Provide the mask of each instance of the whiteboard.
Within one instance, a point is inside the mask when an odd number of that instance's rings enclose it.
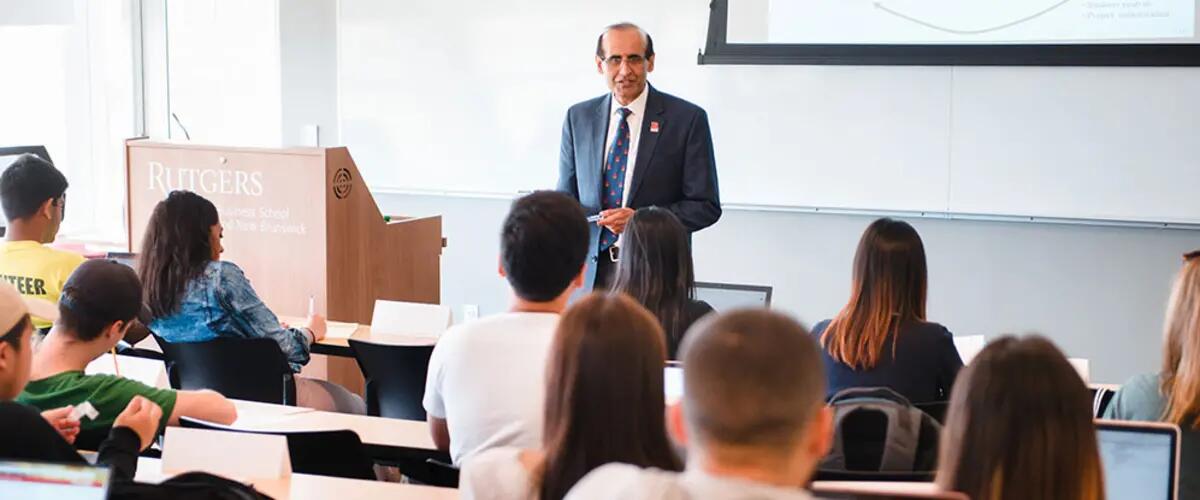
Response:
[[[1200,131],[1200,69],[873,67],[823,66],[698,66],[695,58],[706,37],[708,2],[701,0],[615,1],[602,3],[573,0],[397,2],[382,0],[339,1],[339,132],[371,188],[462,194],[508,194],[555,186],[562,119],[569,105],[607,92],[593,61],[595,38],[604,25],[621,20],[634,20],[654,35],[658,62],[649,80],[656,87],[706,108],[712,126],[722,200],[724,204],[898,212],[954,213],[1200,223],[1200,207],[1188,190],[1200,174],[1196,137]]]

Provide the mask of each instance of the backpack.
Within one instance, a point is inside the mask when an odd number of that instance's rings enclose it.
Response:
[[[829,402],[834,411],[834,442],[831,452],[821,461],[820,470],[843,472],[923,472],[935,470],[941,425],[932,417],[914,406],[905,397],[886,387],[848,388],[834,395]]]

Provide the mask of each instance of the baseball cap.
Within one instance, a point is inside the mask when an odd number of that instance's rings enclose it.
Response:
[[[72,273],[64,284],[58,307],[61,314],[70,314],[74,317],[84,317],[104,323],[129,320],[136,317],[142,306],[142,291],[141,284],[134,270],[113,260],[96,259],[85,261]]]
[[[40,299],[22,296],[13,286],[6,282],[0,282],[0,336],[14,328],[27,314],[51,321],[58,319],[58,311],[53,303]]]

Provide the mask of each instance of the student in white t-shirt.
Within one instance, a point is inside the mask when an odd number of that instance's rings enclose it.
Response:
[[[811,500],[805,488],[831,443],[832,413],[824,404],[825,380],[819,345],[793,318],[760,308],[707,316],[690,329],[681,347],[685,390],[681,408],[670,407],[668,425],[678,440],[688,445],[688,461],[683,474],[622,464],[611,464],[598,468],[578,482],[567,496],[567,500],[615,499],[631,500],[672,499],[707,500]]]
[[[577,201],[560,193],[543,190],[515,200],[501,230],[500,275],[506,278],[514,292],[510,311],[454,327],[442,335],[430,359],[424,402],[433,439],[439,450],[448,450],[456,465],[479,451],[504,446],[531,448],[542,444],[544,377],[546,361],[559,318],[573,292],[582,285],[589,234],[585,213]]]
[[[562,317],[550,354],[546,382],[546,411],[543,446],[532,448],[494,448],[478,454],[465,463],[459,487],[463,500],[561,500],[575,483],[593,469],[612,462],[677,471],[683,469],[671,446],[665,427],[664,366],[666,359],[665,336],[657,318],[632,298],[624,294],[593,294],[573,305]]]

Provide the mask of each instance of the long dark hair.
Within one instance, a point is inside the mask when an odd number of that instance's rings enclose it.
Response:
[[[616,462],[675,471],[681,470],[681,465],[672,450],[666,433],[663,370],[665,362],[665,350],[661,328],[651,314],[626,295],[594,293],[581,300],[563,315],[553,342],[547,368],[544,420],[544,460],[539,468],[541,500],[562,499],[575,483],[592,470],[607,463]]]
[[[195,193],[188,191],[173,191],[163,200],[158,203],[152,212],[142,243],[138,267],[143,289],[143,295],[153,318],[165,317],[175,313],[190,281],[201,274],[212,259],[211,228],[220,222],[217,209],[210,201]]]
[[[893,356],[899,327],[906,323],[926,320],[927,270],[925,253],[921,239],[913,227],[907,223],[883,217],[873,222],[862,235],[855,255],[850,299],[847,304],[831,322],[821,336],[821,344],[835,360],[857,369],[871,369],[877,365],[882,355],[886,339],[892,335]]]
[[[687,231],[675,215],[665,209],[653,207],[638,210],[628,223],[624,233],[617,273],[612,290],[629,294],[657,317],[667,335],[668,353],[673,356],[676,352],[687,327],[685,315],[687,303],[695,297],[695,282],[692,255]]]
[[[1019,339],[1007,336],[991,342],[959,375],[948,406],[946,425],[942,434],[937,483],[941,489],[961,492],[976,500],[1054,499],[1059,500],[1103,500],[1105,495],[1102,469],[1091,411],[1092,407],[1085,384],[1061,352],[1048,340],[1036,336]]]

